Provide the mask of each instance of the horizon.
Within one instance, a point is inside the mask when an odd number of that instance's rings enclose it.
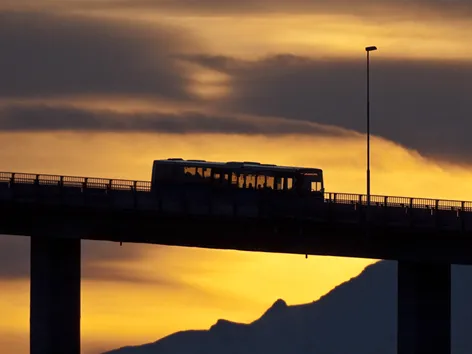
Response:
[[[472,108],[472,49],[464,44],[472,41],[472,0],[452,3],[439,0],[371,3],[364,0],[345,1],[297,0],[289,3],[279,0],[242,0],[237,2],[161,0],[69,0],[0,0],[0,46],[5,49],[0,59],[0,170],[7,171],[139,180],[150,180],[153,160],[175,157],[221,161],[257,161],[282,165],[322,168],[326,191],[366,194],[365,47],[375,45],[379,49],[370,55],[371,109],[371,194],[462,200],[472,200],[472,165],[470,132]],[[332,257],[271,254],[129,244],[82,241],[82,354],[90,354],[123,346],[148,343],[180,330],[207,329],[220,318],[247,323],[258,317],[280,297],[290,305],[314,301],[378,260]],[[29,353],[29,237],[0,235],[0,312],[0,348],[4,353]]]

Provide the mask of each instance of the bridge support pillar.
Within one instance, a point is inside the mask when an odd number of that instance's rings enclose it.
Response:
[[[37,236],[31,238],[31,275],[30,298],[30,354],[80,354],[80,321],[81,301],[80,293],[81,243],[80,239],[63,239]]]
[[[451,354],[451,264],[434,264],[407,262],[399,261],[398,266],[398,291],[397,350],[398,354],[427,354],[431,353],[444,354]]]

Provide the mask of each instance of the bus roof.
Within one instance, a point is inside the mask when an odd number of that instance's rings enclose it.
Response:
[[[280,166],[273,164],[263,164],[259,162],[253,162],[249,161],[239,162],[234,161],[226,162],[214,162],[202,160],[185,160],[181,158],[170,158],[165,160],[155,160],[154,163],[165,164],[183,165],[191,167],[195,167],[232,168],[245,168],[259,170],[268,170],[288,172],[320,173],[322,173],[322,169],[316,168],[301,167],[289,166]]]

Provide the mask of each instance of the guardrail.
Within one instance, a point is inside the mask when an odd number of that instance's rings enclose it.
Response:
[[[19,184],[32,184],[56,186],[98,189],[125,190],[147,192],[151,190],[151,181],[141,181],[110,179],[90,177],[64,176],[43,174],[0,172],[0,183]],[[472,201],[463,201],[422,198],[394,196],[387,196],[371,195],[371,205],[379,207],[390,207],[420,209],[463,211],[472,212]],[[367,195],[361,194],[325,192],[325,202],[329,203],[342,204],[367,205]]]
[[[423,198],[392,196],[387,196],[371,195],[370,202],[371,206],[384,207],[395,207],[415,209],[445,210],[454,211],[472,211],[472,201],[465,201],[447,200]],[[335,193],[327,192],[325,195],[325,199],[327,203],[346,204],[367,205],[367,195],[352,194],[344,193]]]
[[[50,185],[69,187],[89,188],[102,189],[122,190],[151,191],[151,181],[140,181],[126,180],[110,179],[91,177],[63,176],[43,174],[15,173],[0,172],[0,182],[7,182],[13,184],[27,184]]]

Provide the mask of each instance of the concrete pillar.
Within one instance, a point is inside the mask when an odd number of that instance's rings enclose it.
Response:
[[[31,238],[31,270],[30,303],[30,354],[80,354],[80,318],[81,304],[80,289],[81,243],[80,239],[64,239],[36,236]]]
[[[451,354],[451,268],[450,264],[428,264],[399,261],[398,266],[398,291],[397,350],[398,354]]]

